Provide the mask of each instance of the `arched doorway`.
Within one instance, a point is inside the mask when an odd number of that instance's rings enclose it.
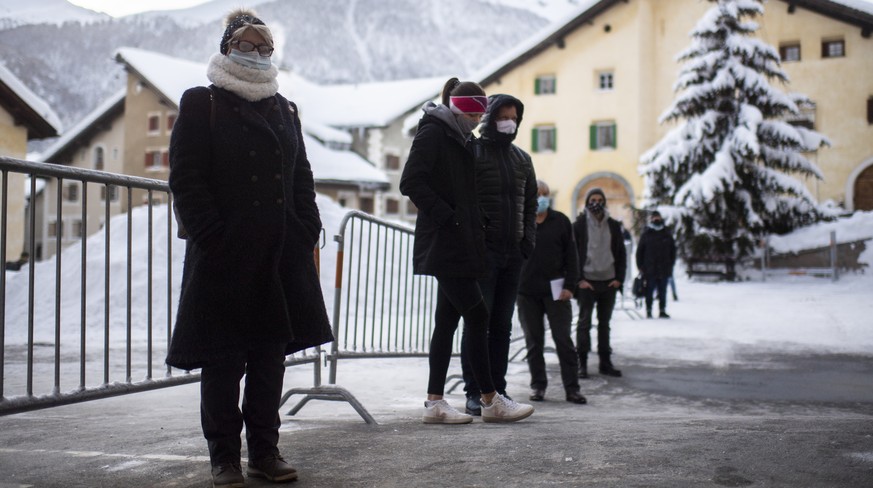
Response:
[[[634,200],[632,188],[626,180],[620,175],[613,173],[602,172],[590,175],[584,178],[577,185],[574,191],[573,202],[573,210],[574,216],[583,210],[585,203],[585,197],[590,189],[597,187],[604,191],[610,216],[624,223],[626,228],[630,228],[632,224],[632,212],[630,206]]]
[[[868,211],[873,210],[873,165],[870,165],[860,173],[854,182],[853,201],[853,209],[856,210]]]

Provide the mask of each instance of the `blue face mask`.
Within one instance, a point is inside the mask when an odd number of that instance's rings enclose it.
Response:
[[[243,66],[261,70],[268,70],[271,66],[271,58],[268,56],[261,56],[257,51],[241,52],[233,48],[229,53],[228,56],[231,60]]]
[[[537,214],[541,214],[547,211],[550,205],[550,198],[546,196],[539,196],[537,199]]]

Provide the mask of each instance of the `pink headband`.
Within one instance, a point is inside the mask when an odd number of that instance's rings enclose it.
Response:
[[[450,108],[453,113],[458,114],[483,113],[485,112],[488,106],[488,101],[486,96],[450,96]]]

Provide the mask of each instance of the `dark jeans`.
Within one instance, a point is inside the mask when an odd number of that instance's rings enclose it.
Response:
[[[667,287],[671,277],[657,278],[650,278],[646,277],[646,307],[647,311],[651,311],[652,309],[655,291],[657,290],[660,311],[666,311],[667,295]]]
[[[575,346],[571,338],[572,307],[570,301],[554,301],[551,296],[541,296],[518,295],[518,309],[520,322],[524,331],[527,351],[527,360],[531,376],[530,388],[546,390],[548,382],[544,357],[545,331],[544,315],[547,316],[552,337],[555,344],[560,366],[562,382],[566,392],[578,392],[580,388],[577,375],[578,363]]]
[[[278,410],[282,393],[284,376],[285,343],[259,346],[204,366],[201,373],[201,423],[204,435],[207,441],[212,465],[240,462],[241,450],[241,430],[245,423],[249,460],[256,460],[278,454],[279,428],[281,424]],[[244,374],[246,379],[241,412],[239,408],[240,382]]]
[[[608,285],[610,281],[589,281],[594,288],[593,290],[579,288],[578,292],[579,316],[579,323],[577,329],[577,349],[581,365],[587,366],[588,353],[591,349],[590,330],[592,326],[592,317],[595,305],[597,309],[598,352],[602,362],[604,358],[608,359],[611,353],[610,340],[610,322],[616,298],[617,288],[610,288]]]
[[[464,318],[463,336],[468,338],[472,371],[485,393],[495,392],[491,379],[489,362],[487,328],[489,316],[478,282],[471,278],[450,278],[436,277],[439,285],[435,315],[435,324],[431,340],[429,355],[429,371],[428,394],[443,395],[448,368],[451,360],[454,336],[460,317]]]
[[[511,255],[498,255],[492,252],[486,253],[487,276],[478,280],[490,315],[487,331],[488,351],[490,361],[491,380],[498,393],[505,394],[507,383],[505,378],[507,370],[513,317],[523,261],[521,254],[517,251]],[[462,337],[461,350],[462,373],[465,383],[465,390],[468,397],[477,397],[481,394],[480,387],[471,371],[471,353],[465,333]]]

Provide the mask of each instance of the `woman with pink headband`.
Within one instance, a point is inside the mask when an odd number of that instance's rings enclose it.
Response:
[[[477,203],[474,160],[469,144],[475,137],[472,133],[487,108],[488,101],[484,91],[477,83],[451,78],[442,90],[442,105],[427,101],[400,183],[401,192],[410,198],[419,210],[416,223],[413,264],[415,274],[435,276],[439,284],[434,327],[430,345],[428,394],[423,417],[423,423],[452,424],[471,423],[474,417],[458,411],[442,398],[459,314],[464,318],[464,331],[469,344],[471,366],[481,392],[483,422],[512,422],[524,419],[534,412],[530,405],[520,404],[496,392],[491,378],[487,340],[488,309],[477,280],[485,274],[485,224]]]

